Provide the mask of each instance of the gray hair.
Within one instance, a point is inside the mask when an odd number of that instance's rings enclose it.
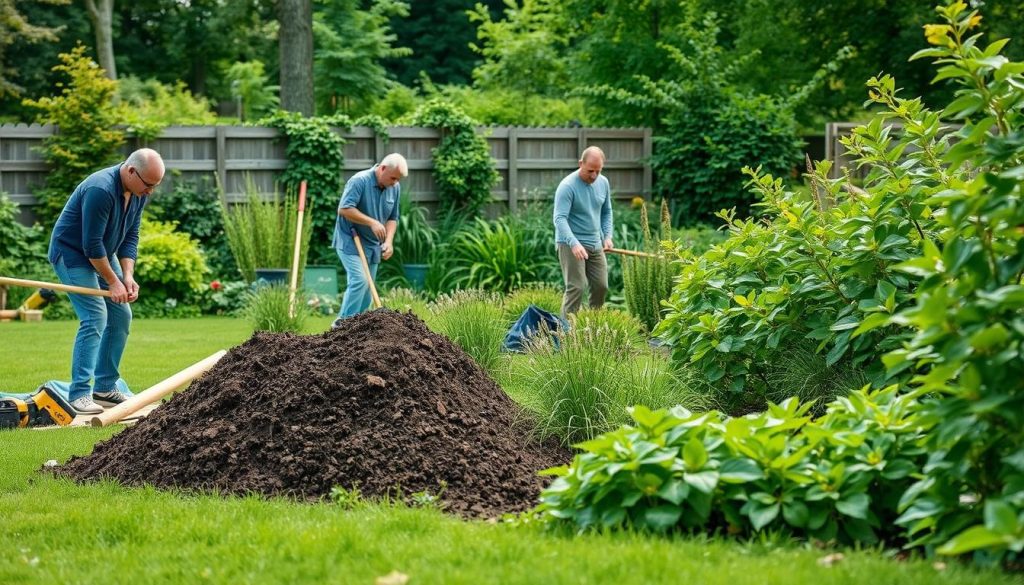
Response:
[[[595,146],[590,146],[585,149],[581,154],[579,162],[582,163],[586,162],[590,157],[595,156],[599,156],[602,163],[606,162],[606,158],[604,152],[599,147]]]
[[[398,153],[392,153],[387,155],[381,160],[380,165],[385,167],[398,169],[402,177],[408,176],[408,165],[404,156]]]
[[[164,167],[162,157],[155,150],[147,148],[143,148],[133,151],[127,158],[125,164],[133,167],[141,171],[145,171],[154,163],[158,163],[162,173]]]

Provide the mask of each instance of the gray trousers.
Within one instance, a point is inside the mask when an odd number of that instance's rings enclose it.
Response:
[[[589,284],[590,292],[590,307],[595,309],[603,306],[608,288],[608,275],[606,257],[602,248],[589,249],[585,247],[589,258],[583,262],[575,258],[569,245],[559,243],[557,247],[559,260],[562,271],[565,289],[561,310],[561,314],[563,318],[579,310],[584,290]]]

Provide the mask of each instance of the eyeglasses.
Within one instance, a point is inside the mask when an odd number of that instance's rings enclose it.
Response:
[[[130,168],[130,172],[133,172],[145,186],[147,189],[151,190],[155,188],[159,183],[150,183],[143,179],[140,173],[134,167]]]

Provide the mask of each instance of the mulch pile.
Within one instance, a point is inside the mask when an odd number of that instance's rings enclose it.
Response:
[[[319,499],[336,486],[358,489],[364,497],[438,492],[446,509],[464,516],[490,517],[531,508],[545,482],[536,471],[568,462],[572,455],[562,447],[532,443],[523,427],[521,411],[461,348],[430,330],[415,316],[382,309],[346,319],[340,328],[315,336],[259,333],[229,352],[210,372],[134,426],[97,445],[91,455],[73,458],[58,471],[80,481],[109,477],[128,484]]]

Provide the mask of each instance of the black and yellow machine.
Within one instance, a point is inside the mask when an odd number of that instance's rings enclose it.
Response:
[[[75,412],[67,401],[58,393],[54,390],[43,386],[36,393],[25,399],[15,398],[0,398],[0,429],[9,428],[19,428],[56,425],[65,426],[71,423],[75,416]]]

